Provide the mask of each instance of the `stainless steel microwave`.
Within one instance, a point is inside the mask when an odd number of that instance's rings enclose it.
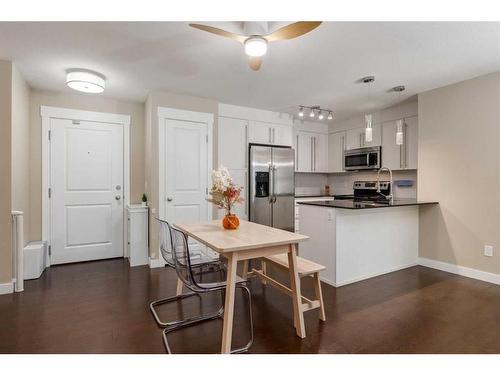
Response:
[[[381,146],[377,146],[375,147],[368,147],[349,150],[344,150],[344,170],[348,171],[351,170],[362,170],[379,169],[381,165]]]

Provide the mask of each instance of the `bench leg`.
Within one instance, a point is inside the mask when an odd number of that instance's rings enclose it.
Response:
[[[266,262],[262,259],[261,260],[262,273],[265,275],[267,275],[267,266]],[[266,280],[261,280],[261,282],[263,285],[267,285],[267,284]]]
[[[314,280],[314,284],[316,299],[319,300],[320,305],[319,310],[319,319],[323,321],[326,321],[322,292],[321,283],[319,276],[319,273],[315,273],[313,277]]]
[[[249,260],[244,260],[242,263],[242,268],[241,277],[246,280],[248,276],[248,270]]]
[[[178,296],[182,295],[183,289],[183,283],[180,278],[177,278],[176,295],[177,296]]]

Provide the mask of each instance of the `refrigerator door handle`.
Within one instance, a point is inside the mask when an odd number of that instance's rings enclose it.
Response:
[[[269,203],[271,204],[273,203],[274,185],[274,177],[273,166],[270,162],[268,167],[269,179]]]

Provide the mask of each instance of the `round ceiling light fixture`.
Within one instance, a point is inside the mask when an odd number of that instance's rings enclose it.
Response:
[[[266,39],[262,37],[258,36],[252,36],[247,39],[244,43],[245,53],[249,56],[255,57],[259,57],[265,55],[267,52],[267,45],[268,43]]]
[[[72,70],[67,72],[66,77],[66,82],[68,86],[73,89],[81,92],[90,93],[102,93],[105,88],[105,77],[104,77],[98,73],[86,70]]]

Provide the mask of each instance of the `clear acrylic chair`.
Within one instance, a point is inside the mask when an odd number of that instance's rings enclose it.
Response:
[[[197,294],[202,294],[220,291],[225,294],[227,282],[225,281],[206,283],[199,282],[196,278],[193,272],[193,265],[189,249],[187,236],[182,232],[169,226],[172,243],[172,257],[178,277],[188,289]],[[248,302],[249,325],[250,331],[250,338],[245,346],[232,350],[231,353],[240,353],[248,351],[253,342],[253,323],[251,303],[251,293],[246,285],[247,281],[237,276],[236,283],[236,288],[240,289],[247,296]],[[169,332],[207,320],[223,317],[223,307],[221,306],[217,313],[205,315],[205,317],[191,319],[176,325],[168,326],[163,330],[163,340],[168,353],[172,353],[167,338]]]
[[[200,253],[191,254],[192,266],[197,277],[202,281],[203,274],[209,273],[218,272],[222,281],[225,277],[225,269],[220,259]],[[163,328],[183,323],[186,319],[177,320],[166,322],[161,319],[156,308],[158,306],[181,300],[198,294],[191,291],[186,293],[182,293],[182,282],[179,278],[177,289],[177,295],[157,300],[150,303],[150,309],[157,324]],[[166,263],[166,266],[175,269],[175,266],[172,253],[172,241],[168,222],[160,219],[156,219],[159,227],[159,245],[161,254]],[[188,320],[195,319],[197,317],[188,319]]]

